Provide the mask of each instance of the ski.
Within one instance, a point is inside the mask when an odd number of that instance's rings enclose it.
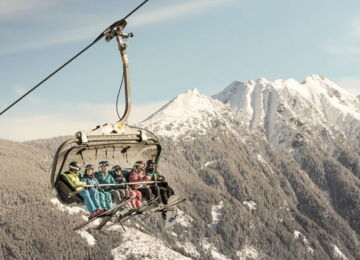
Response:
[[[99,225],[94,229],[99,230],[100,230],[105,226],[107,222],[111,220],[111,219],[118,211],[119,210],[121,209],[119,208],[115,211],[111,212],[111,214],[109,214],[102,219]]]
[[[118,223],[121,225],[126,221],[138,215],[139,214],[143,214],[141,213],[146,212],[148,207],[151,207],[156,204],[153,203],[157,202],[157,198],[155,198],[147,202],[144,202],[144,206],[143,204],[140,208],[135,208],[127,209],[126,208],[127,212],[117,212],[120,213],[119,216],[115,216],[117,217],[117,220],[109,226],[112,226]]]
[[[112,214],[112,212],[116,211],[128,203],[129,200],[126,200],[121,203],[113,208],[100,214],[89,220],[84,222],[77,226],[73,228],[74,231],[78,230],[86,226],[94,221],[99,218],[107,216]]]
[[[135,208],[134,211],[131,211],[124,215],[120,217],[119,215],[118,219],[118,222],[121,224],[133,217],[139,214],[142,214],[147,211],[147,209],[152,207],[153,205],[157,205],[157,203],[156,203],[158,198],[155,198],[151,200],[143,203],[145,204],[143,205],[139,208]]]
[[[118,208],[103,218],[99,225],[94,229],[98,230],[101,230],[111,219],[121,208],[119,206]],[[126,210],[130,210],[128,209],[125,209],[122,211]]]
[[[184,198],[178,198],[176,199],[170,203],[166,205],[158,206],[151,210],[152,211],[148,213],[148,215],[141,219],[144,220],[145,220],[150,217],[153,213],[160,212],[175,211],[174,207],[179,204],[187,200]]]

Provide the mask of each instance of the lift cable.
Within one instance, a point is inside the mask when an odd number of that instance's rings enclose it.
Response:
[[[120,25],[126,25],[126,19],[130,16],[135,12],[149,0],[145,0],[123,18],[120,20],[114,23],[107,28],[91,43],[62,65],[49,75],[32,88],[11,104],[2,111],[0,112],[0,116],[2,115],[11,108],[28,95],[43,84],[45,82],[70,63],[95,44],[114,28]]]

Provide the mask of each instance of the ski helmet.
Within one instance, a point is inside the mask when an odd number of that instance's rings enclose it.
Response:
[[[69,167],[70,170],[79,171],[80,171],[81,167],[79,163],[74,161],[72,162],[70,162]]]
[[[116,172],[114,171],[120,171],[123,169],[118,165],[116,165],[112,167],[112,171]]]
[[[143,161],[138,161],[134,164],[133,169],[136,170],[141,171],[145,170],[145,162]]]
[[[99,164],[99,166],[110,166],[110,165],[109,161],[100,161]]]
[[[146,168],[149,169],[154,169],[155,167],[155,161],[151,160],[148,160],[146,164]]]
[[[89,164],[85,166],[85,169],[93,169],[94,171],[94,166],[90,164]]]

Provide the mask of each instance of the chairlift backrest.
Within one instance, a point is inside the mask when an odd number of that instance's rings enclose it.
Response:
[[[113,165],[120,165],[126,171],[122,171],[127,179],[134,163],[140,160],[146,161],[151,159],[158,162],[161,151],[161,146],[156,136],[148,131],[125,125],[120,126],[116,123],[100,127],[92,131],[77,133],[75,138],[68,140],[61,145],[55,155],[51,172],[51,185],[56,191],[60,200],[66,204],[74,202],[66,197],[70,187],[61,177],[64,172],[68,170],[68,166],[70,162],[75,161],[79,162],[83,169],[86,164],[98,165],[99,161],[107,160]],[[113,133],[114,128],[121,129],[120,133]],[[142,140],[144,135],[147,136],[146,140]],[[87,141],[85,144],[83,140]]]

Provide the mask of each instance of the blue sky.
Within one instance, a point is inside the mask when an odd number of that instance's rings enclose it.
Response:
[[[355,94],[360,94],[360,2],[353,0],[341,1],[331,0],[179,0],[151,0],[128,20],[127,31],[135,33],[135,37],[130,40],[129,54],[134,106],[131,121],[141,120],[173,97],[189,89],[196,88],[202,93],[209,95],[219,92],[234,80],[245,81],[262,77],[272,80],[280,78],[294,78],[299,81],[312,74],[321,74]],[[0,76],[1,80],[0,111],[90,42],[106,27],[123,16],[142,1],[135,0],[101,1],[89,0],[1,0],[0,5]],[[23,140],[42,138],[63,134],[71,134],[83,129],[90,129],[95,125],[116,120],[115,99],[121,76],[121,64],[115,41],[108,43],[101,41],[64,70],[51,79],[29,97],[0,118],[0,138]]]

